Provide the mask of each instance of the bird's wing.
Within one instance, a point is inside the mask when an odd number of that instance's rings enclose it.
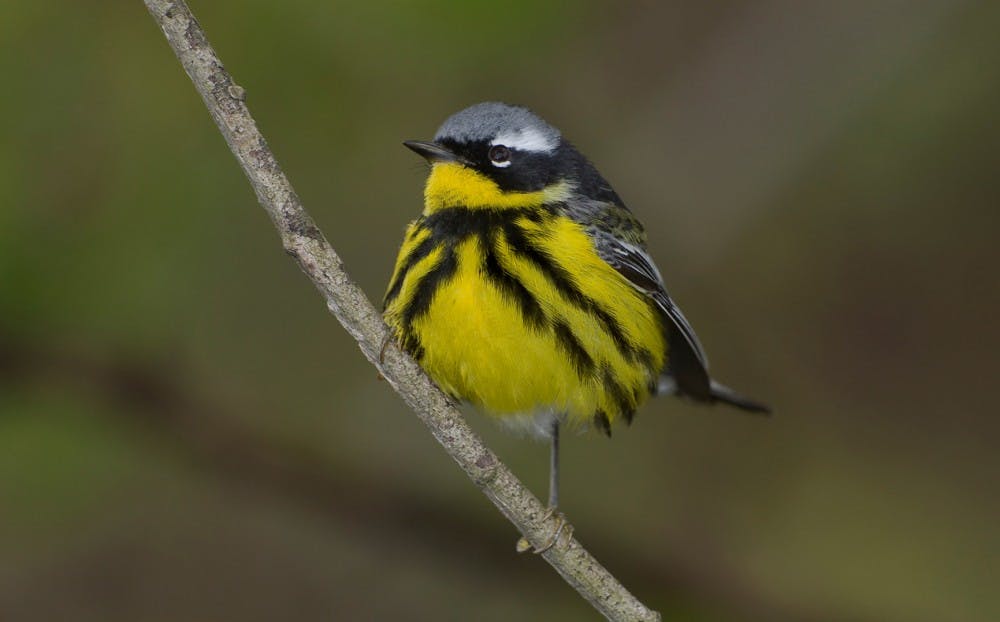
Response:
[[[671,320],[677,332],[681,335],[704,369],[708,370],[708,360],[703,348],[695,332],[679,308],[668,295],[661,276],[653,261],[642,246],[613,236],[602,236],[598,245],[599,252],[603,259],[625,278],[634,287],[654,300],[663,313]]]
[[[605,196],[599,199],[578,198],[565,204],[565,214],[582,225],[594,243],[597,253],[635,288],[650,298],[669,320],[666,330],[670,350],[665,372],[676,386],[678,392],[698,399],[707,400],[712,398],[707,356],[692,327],[668,294],[659,271],[645,249],[645,233],[641,224],[604,181]]]

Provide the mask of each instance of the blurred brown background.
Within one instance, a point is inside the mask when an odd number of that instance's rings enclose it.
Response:
[[[192,7],[239,84],[271,146],[349,270],[374,300],[381,297],[405,224],[419,212],[424,166],[399,141],[430,137],[445,116],[478,100],[499,99],[532,106],[588,153],[648,227],[653,254],[725,381],[774,405],[777,415],[765,421],[669,400],[654,401],[612,439],[580,435],[565,442],[563,502],[581,540],[666,621],[987,621],[1000,619],[997,458],[998,170],[1000,163],[1000,3],[985,0],[842,2],[463,2],[381,3],[197,0]],[[572,620],[597,617],[540,559],[512,553],[516,534],[458,470],[364,359],[281,248],[269,222],[164,39],[138,0],[2,4],[0,8],[0,417],[0,620]],[[547,450],[470,414],[474,426],[529,485],[544,494]]]

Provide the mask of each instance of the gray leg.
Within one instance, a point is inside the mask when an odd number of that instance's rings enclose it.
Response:
[[[548,511],[542,517],[542,521],[547,521],[554,516],[557,518],[553,534],[543,545],[534,549],[534,553],[540,554],[552,548],[559,540],[561,535],[565,533],[567,538],[572,539],[573,527],[567,523],[565,517],[557,511],[558,503],[559,439],[559,424],[557,420],[552,424],[551,435],[550,473]],[[516,545],[516,549],[519,553],[529,550],[532,546],[523,536]]]
[[[559,471],[559,423],[557,419],[553,424],[551,434],[550,476],[549,487],[549,498],[548,503],[549,509],[554,509],[558,507],[559,493],[559,483],[558,479]]]

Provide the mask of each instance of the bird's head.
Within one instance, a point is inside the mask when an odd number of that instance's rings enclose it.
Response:
[[[559,131],[526,108],[497,102],[487,102],[474,105],[451,116],[442,124],[432,141],[405,141],[405,145],[425,158],[433,166],[425,190],[425,211],[430,212],[452,207],[501,209],[511,207],[531,207],[565,200],[577,185],[576,181],[583,159],[569,143],[564,141]]]

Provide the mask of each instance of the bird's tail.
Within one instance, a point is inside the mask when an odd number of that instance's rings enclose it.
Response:
[[[745,397],[715,380],[711,380],[709,392],[711,399],[714,401],[725,403],[750,413],[765,415],[771,414],[771,410],[768,406]]]

